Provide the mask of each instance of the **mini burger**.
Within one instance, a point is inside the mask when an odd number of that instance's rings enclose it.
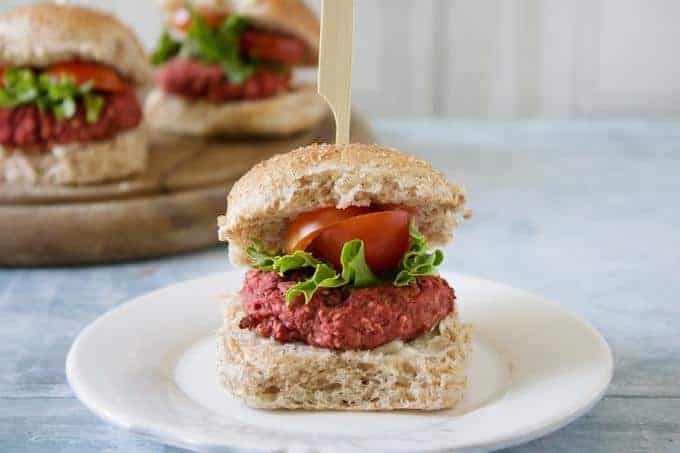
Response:
[[[316,65],[319,43],[319,23],[313,12],[300,0],[160,0],[168,15],[167,28],[152,55],[152,62],[157,67],[155,79],[157,86],[146,101],[146,115],[154,130],[198,136],[241,135],[286,135],[306,130],[317,124],[328,112],[326,104],[316,93],[315,85],[298,83],[294,79],[293,68]]]
[[[249,266],[240,292],[225,299],[224,322],[217,335],[219,379],[226,389],[256,408],[376,410],[412,409],[429,410],[453,407],[463,396],[469,350],[468,330],[458,320],[454,288],[436,271],[444,258],[441,250],[430,250],[429,245],[448,242],[465,209],[465,193],[425,162],[398,151],[377,146],[353,145],[314,145],[274,157],[254,167],[235,184],[229,196],[227,214],[219,219],[219,239],[229,241],[229,257],[234,264]]]
[[[143,111],[135,89],[151,79],[151,70],[145,52],[132,31],[112,16],[81,7],[46,3],[14,9],[0,16],[0,183],[74,185],[91,184],[128,177],[145,169],[147,158],[147,135],[142,123]]]

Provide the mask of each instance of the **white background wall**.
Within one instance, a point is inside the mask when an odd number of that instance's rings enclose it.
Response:
[[[355,47],[354,100],[357,105],[370,114],[384,116],[445,116],[507,118],[526,117],[600,117],[621,116],[666,117],[680,114],[680,0],[357,0],[357,33]],[[73,3],[83,3],[114,11],[135,27],[146,44],[151,46],[162,24],[152,0],[74,0]],[[0,9],[4,10],[29,0],[0,0]],[[307,0],[317,9],[321,0]]]

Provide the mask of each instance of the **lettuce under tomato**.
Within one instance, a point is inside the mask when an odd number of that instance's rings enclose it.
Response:
[[[157,44],[150,57],[151,63],[155,66],[162,64],[174,57],[179,53],[182,47],[181,42],[174,40],[170,35],[167,30],[164,30]]]
[[[282,275],[289,271],[310,268],[315,268],[313,276],[307,280],[298,283],[289,288],[286,293],[286,302],[291,303],[298,295],[303,295],[307,304],[310,302],[315,292],[320,288],[335,288],[344,286],[361,287],[373,286],[381,282],[371,271],[365,261],[363,240],[353,240],[345,243],[341,253],[342,272],[338,273],[332,266],[313,257],[310,253],[302,251],[296,251],[288,255],[283,255],[267,251],[260,242],[256,241],[248,248],[247,252],[254,267],[261,270],[276,272]]]
[[[288,255],[283,255],[283,251],[272,251],[265,249],[260,241],[253,241],[253,244],[247,249],[247,253],[251,261],[253,267],[266,271],[271,271],[283,274],[288,271],[309,267],[314,267],[322,262],[313,258],[311,254],[303,251],[296,251]]]
[[[201,15],[192,12],[189,26],[182,41],[173,39],[167,31],[162,34],[156,48],[151,55],[151,62],[155,65],[162,64],[178,55],[194,58],[208,63],[220,65],[226,77],[234,84],[242,84],[253,75],[258,66],[258,62],[241,56],[240,43],[243,34],[249,26],[248,20],[241,16],[231,15],[226,18],[219,27],[211,27]]]
[[[424,236],[419,232],[414,223],[411,223],[409,229],[409,248],[401,261],[399,270],[394,280],[394,286],[406,286],[412,284],[420,276],[436,275],[438,268],[444,260],[443,252],[439,249],[435,249],[433,253],[428,253],[428,244]]]
[[[0,87],[0,107],[13,109],[21,105],[35,104],[42,110],[49,110],[58,120],[69,119],[76,115],[78,101],[82,101],[87,123],[96,123],[105,104],[105,98],[93,93],[93,84],[89,82],[78,85],[73,77],[64,74],[56,76],[44,73],[40,74],[31,69],[13,68],[9,67],[4,71],[2,87]]]
[[[247,250],[252,266],[257,269],[265,271],[276,272],[282,275],[289,271],[314,268],[314,272],[311,277],[290,287],[285,294],[286,303],[290,303],[302,294],[307,304],[319,288],[335,288],[347,286],[353,288],[360,288],[376,286],[389,281],[396,286],[406,286],[415,282],[417,277],[437,274],[438,266],[443,262],[443,252],[437,249],[432,253],[427,253],[428,243],[412,221],[409,230],[409,248],[392,275],[380,277],[374,274],[366,262],[363,241],[356,238],[343,244],[340,259],[342,267],[340,273],[330,265],[313,257],[309,252],[296,251],[291,254],[284,254],[280,251],[267,250],[260,241],[255,241]]]

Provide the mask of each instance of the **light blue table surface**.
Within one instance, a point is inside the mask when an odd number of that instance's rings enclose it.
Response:
[[[389,121],[374,122],[380,141],[425,156],[467,187],[475,220],[464,225],[454,245],[448,248],[446,268],[510,284],[552,298],[590,321],[608,339],[615,356],[615,376],[606,396],[588,415],[547,437],[516,448],[512,451],[680,452],[680,124],[676,122],[517,122]],[[64,362],[67,350],[78,332],[101,314],[135,296],[171,283],[228,269],[224,248],[189,255],[127,264],[63,269],[0,270],[0,451],[65,452],[108,451],[143,452],[176,451],[101,422],[75,399],[65,379]]]

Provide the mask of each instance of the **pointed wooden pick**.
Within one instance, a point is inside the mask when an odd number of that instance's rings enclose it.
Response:
[[[325,98],[333,113],[336,125],[336,144],[349,144],[350,138],[352,57],[353,49],[354,13],[354,0],[322,0],[320,49],[319,60],[318,87],[319,94]]]

